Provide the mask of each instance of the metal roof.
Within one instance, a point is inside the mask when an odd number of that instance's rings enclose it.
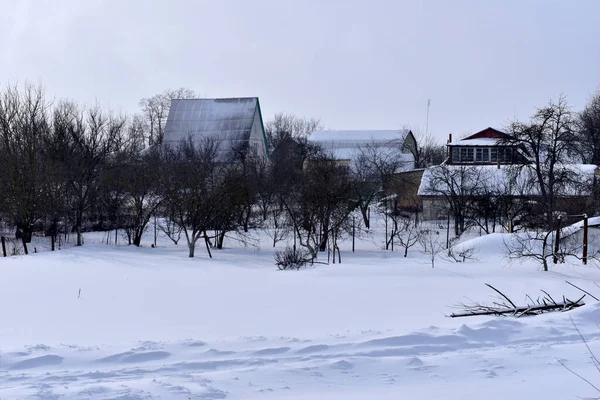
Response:
[[[219,141],[237,141],[248,140],[251,132],[259,99],[253,97],[248,98],[200,99],[175,99],[171,101],[171,106],[165,128],[163,142],[170,144],[176,143],[190,134],[193,139],[209,137]]]

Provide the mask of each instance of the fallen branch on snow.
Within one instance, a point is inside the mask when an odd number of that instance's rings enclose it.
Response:
[[[544,296],[534,301],[531,297],[527,296],[530,300],[529,304],[522,306],[516,306],[514,302],[503,293],[491,285],[485,284],[505,299],[500,302],[494,302],[491,306],[477,303],[468,305],[464,304],[459,306],[465,311],[460,313],[453,313],[448,316],[454,318],[471,316],[492,315],[500,316],[501,315],[511,315],[516,317],[536,315],[547,312],[551,312],[560,311],[560,312],[569,311],[575,308],[585,305],[583,301],[585,295],[574,301],[563,296],[562,301],[556,302],[549,293],[543,290]]]

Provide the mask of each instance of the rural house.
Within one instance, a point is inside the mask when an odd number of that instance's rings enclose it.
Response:
[[[451,133],[447,144],[448,152],[447,165],[489,165],[523,164],[527,162],[527,158],[521,153],[521,149],[514,145],[507,145],[502,142],[510,137],[505,133],[489,127],[486,129],[453,143]]]
[[[242,146],[246,146],[256,155],[265,159],[268,157],[267,139],[264,128],[259,100],[256,96],[248,98],[194,99],[175,99],[171,101],[171,106],[166,123],[163,144],[174,146],[189,135],[196,144],[207,138],[214,139],[218,144],[219,159],[225,160],[232,151]]]
[[[423,219],[428,220],[447,219],[451,213],[458,224],[468,213],[475,218],[484,218],[487,224],[488,218],[505,226],[512,225],[513,219],[524,213],[531,215],[536,215],[536,205],[541,195],[534,170],[531,166],[530,155],[521,147],[510,143],[510,135],[492,128],[488,128],[453,143],[451,134],[447,143],[448,157],[442,165],[427,168],[423,173],[418,192],[423,202]],[[557,165],[558,170],[562,176],[574,177],[556,188],[556,209],[569,214],[592,213],[595,204],[593,197],[598,167],[594,165],[581,164],[570,162]]]

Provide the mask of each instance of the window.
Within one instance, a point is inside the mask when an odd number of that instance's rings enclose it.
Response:
[[[498,150],[500,149],[493,148],[491,149],[490,150],[490,161],[493,162],[497,162],[498,158]]]
[[[452,161],[458,163],[469,163],[473,162],[478,163],[495,163],[499,162],[504,163],[511,163],[513,156],[513,149],[509,147],[487,147],[479,148],[457,147],[452,147]]]
[[[482,161],[485,162],[489,162],[489,150],[488,148],[484,148],[482,149],[483,155]]]
[[[476,150],[476,154],[475,161],[478,162],[489,162],[489,149],[487,148],[477,148]]]
[[[466,162],[473,162],[474,160],[474,149],[472,148],[465,148],[461,149],[461,161]]]

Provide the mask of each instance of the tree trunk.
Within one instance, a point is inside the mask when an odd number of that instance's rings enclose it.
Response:
[[[459,225],[460,227],[459,219],[458,215],[455,215],[454,222],[455,226],[454,227],[455,232],[455,236],[459,236]]]
[[[83,242],[82,241],[82,235],[81,226],[79,223],[77,227],[76,226],[77,241],[76,245],[78,246],[82,246]]]
[[[366,208],[360,207],[361,212],[365,226],[366,229],[370,229],[370,222],[368,212],[368,207]]]
[[[21,239],[26,241],[24,242],[30,243],[32,239],[33,230],[31,226],[32,225],[24,224],[17,224],[17,229],[15,237],[17,239]]]
[[[195,240],[193,240],[188,243],[189,252],[188,254],[189,258],[193,258],[195,253]]]
[[[208,254],[209,254],[209,258],[212,258],[212,254],[210,250],[209,241],[208,237],[205,231],[204,233],[204,237],[207,250]]]
[[[244,220],[243,228],[245,233],[247,233],[249,230],[249,223],[251,216],[251,205],[249,205],[246,211],[246,214]]]
[[[133,239],[133,243],[136,247],[140,247],[143,233],[143,229],[135,229],[134,232]]]
[[[324,251],[327,250],[328,236],[328,223],[323,224],[323,228],[321,234],[322,234],[321,238],[320,247],[320,251]]]
[[[217,241],[217,249],[221,250],[223,248],[223,244],[225,236],[225,230],[222,230],[219,234],[216,239]]]

